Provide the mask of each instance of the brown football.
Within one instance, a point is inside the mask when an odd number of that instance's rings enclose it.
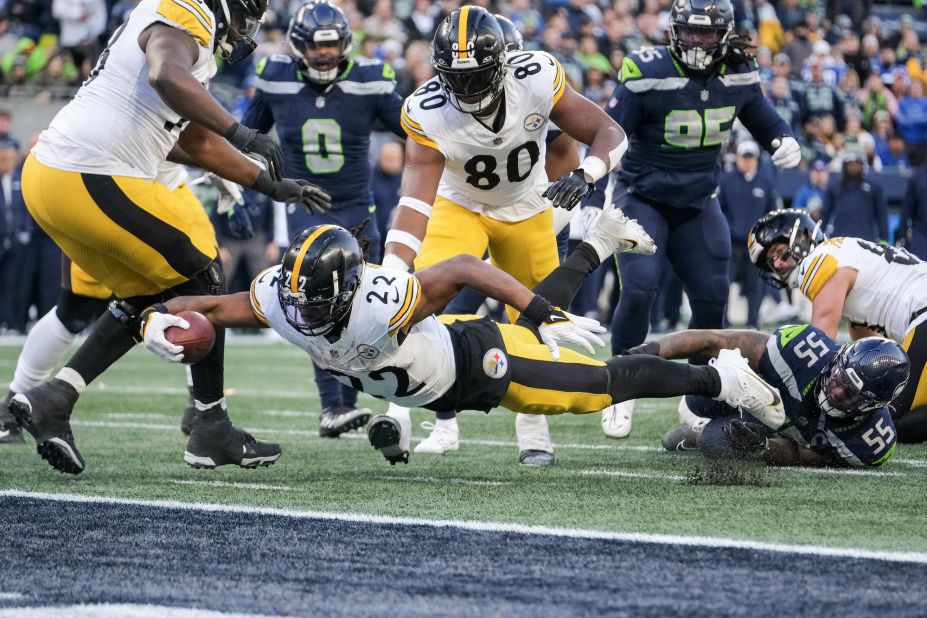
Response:
[[[192,364],[204,358],[211,350],[215,341],[215,329],[206,317],[200,313],[192,311],[183,311],[175,314],[188,322],[190,327],[186,329],[175,327],[170,327],[165,330],[165,338],[172,343],[184,347],[182,363],[187,364]]]

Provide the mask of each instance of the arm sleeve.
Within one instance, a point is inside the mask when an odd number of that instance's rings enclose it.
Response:
[[[782,118],[771,104],[765,99],[759,86],[755,85],[753,95],[747,105],[742,108],[738,117],[757,142],[771,154],[774,150],[771,145],[773,140],[782,136],[793,136],[790,127]]]
[[[262,90],[257,90],[255,95],[251,100],[242,118],[242,124],[248,127],[256,129],[262,133],[265,133],[271,129],[274,123],[274,120],[271,109]]]

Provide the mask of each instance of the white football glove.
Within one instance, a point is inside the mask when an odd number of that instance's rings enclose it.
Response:
[[[235,183],[210,172],[206,172],[204,176],[215,188],[219,194],[216,212],[221,215],[226,213],[235,206],[244,206],[244,201],[240,186]]]
[[[575,315],[557,309],[538,328],[542,342],[546,344],[549,349],[552,360],[559,360],[560,354],[559,343],[573,344],[579,346],[592,355],[595,351],[593,345],[606,346],[596,333],[603,333],[607,330],[595,319]]]
[[[791,136],[783,136],[782,138],[774,139],[771,144],[774,149],[772,156],[773,162],[777,168],[784,169],[797,167],[801,161],[801,148],[797,141]]]
[[[142,329],[142,334],[145,346],[156,355],[168,362],[180,362],[183,357],[183,346],[176,345],[167,340],[165,336],[165,330],[170,327],[175,326],[185,329],[191,327],[187,321],[174,315],[153,311],[146,316]]]

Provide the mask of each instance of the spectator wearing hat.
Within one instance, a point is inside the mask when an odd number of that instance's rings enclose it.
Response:
[[[758,219],[768,212],[777,209],[777,200],[774,190],[774,182],[770,174],[759,174],[759,146],[753,139],[739,142],[736,151],[735,168],[723,175],[720,180],[718,194],[720,205],[729,223],[732,242],[732,256],[730,264],[730,279],[740,283],[742,292],[748,303],[747,328],[758,328],[759,312],[764,293],[764,286],[758,271],[752,264],[747,246],[747,238],[751,229]]]
[[[887,229],[886,200],[883,189],[878,184],[866,179],[865,166],[862,153],[851,151],[844,155],[842,165],[842,174],[836,179],[830,182],[826,191],[821,215],[821,219],[829,235],[861,238],[875,242],[886,241],[888,237]]]
[[[833,116],[838,131],[842,131],[845,126],[845,112],[843,100],[839,90],[834,86],[824,82],[824,67],[822,61],[816,57],[811,57],[808,63],[809,67],[810,81],[805,88],[804,97],[804,108],[802,112],[802,123],[806,122],[811,118]]]
[[[819,159],[812,163],[807,181],[798,189],[793,199],[792,208],[807,210],[810,215],[817,220],[820,216],[825,194],[828,184],[829,174],[827,165],[824,161]]]
[[[908,158],[914,165],[918,165],[925,160],[925,151],[927,151],[927,97],[925,97],[925,84],[919,80],[912,80],[907,95],[901,98],[898,103],[898,113],[896,117],[896,123],[899,134],[906,139]]]
[[[904,246],[922,260],[927,260],[927,165],[923,165],[909,178],[902,204],[901,217],[901,227],[898,232],[898,238],[902,239]]]

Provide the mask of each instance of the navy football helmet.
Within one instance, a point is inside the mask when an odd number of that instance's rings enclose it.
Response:
[[[353,36],[347,18],[341,9],[326,0],[316,0],[300,7],[290,22],[287,33],[287,38],[293,54],[296,58],[302,72],[310,81],[323,85],[331,84],[347,68],[352,47]]]
[[[503,33],[506,52],[519,51],[524,50],[524,40],[521,33],[510,19],[500,14],[493,14]]]
[[[209,5],[216,19],[216,26],[214,44],[224,61],[233,64],[250,55],[256,47],[254,37],[263,21],[267,6],[267,0],[211,0]]]
[[[669,32],[671,50],[678,60],[693,70],[704,71],[721,61],[727,53],[730,39],[734,32],[734,11],[730,0],[675,0],[671,10]]]
[[[799,209],[781,209],[769,213],[760,219],[752,228],[747,240],[751,262],[761,270],[761,276],[770,283],[781,288],[787,287],[794,269],[785,275],[778,274],[769,262],[768,253],[772,245],[780,241],[786,244],[786,252],[791,255],[795,262],[795,266],[818,245],[828,239],[821,229],[821,222],[814,221],[806,211]]]
[[[815,388],[815,395],[819,406],[830,418],[851,419],[869,415],[872,411],[888,406],[903,390],[909,378],[910,362],[906,353],[897,342],[880,337],[867,337],[842,347],[820,377]]]
[[[442,21],[435,34],[432,44],[432,63],[438,74],[438,78],[452,106],[465,113],[477,113],[489,109],[503,92],[506,50],[505,38],[501,27],[493,15],[481,7],[467,5],[455,10]]]
[[[315,336],[328,334],[340,326],[349,315],[364,269],[364,256],[357,239],[346,229],[333,225],[320,225],[306,229],[294,238],[283,257],[278,285],[278,298],[288,323],[303,334]]]

